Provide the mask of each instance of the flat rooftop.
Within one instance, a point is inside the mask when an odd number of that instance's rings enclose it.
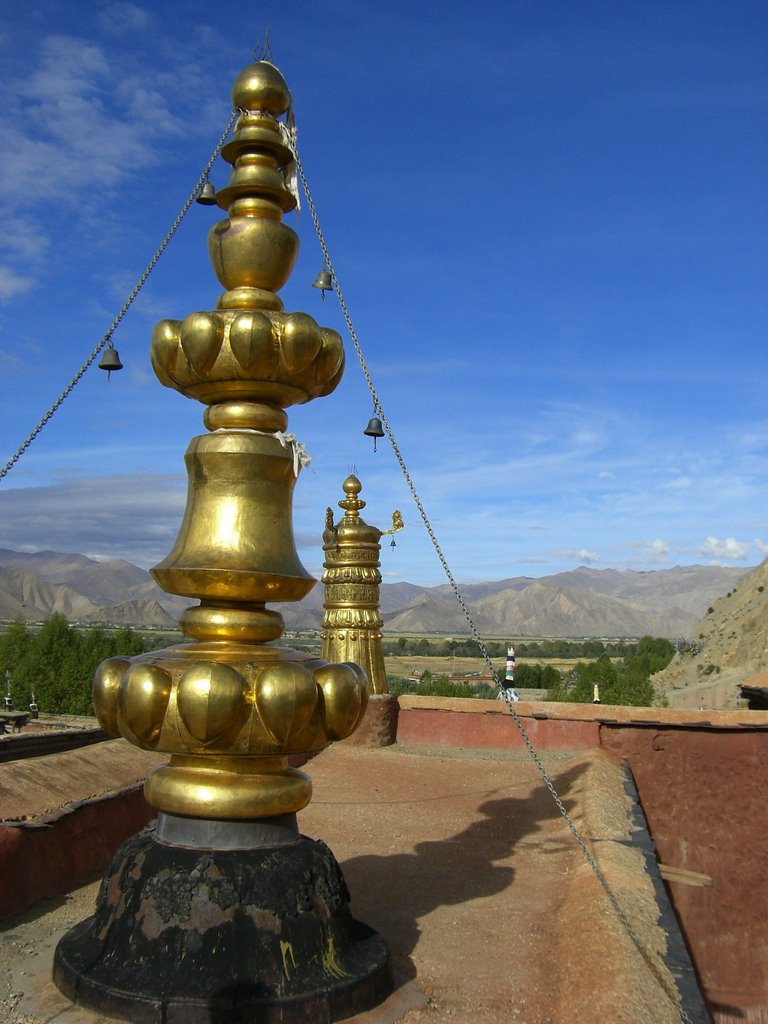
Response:
[[[478,750],[398,744],[372,749],[343,743],[329,747],[305,766],[315,786],[313,800],[298,818],[303,834],[325,840],[339,861],[351,893],[352,914],[377,930],[388,942],[399,986],[386,1005],[352,1019],[360,1024],[445,1024],[471,1020],[475,1024],[593,1024],[598,1020],[635,1024],[680,1024],[680,990],[693,1024],[709,1019],[697,1013],[695,981],[681,953],[680,938],[638,818],[629,777],[617,754],[600,749],[544,751],[539,755],[562,800],[631,923],[642,949],[630,938],[560,814],[528,752],[519,750]],[[0,1021],[4,1024],[94,1024],[105,1019],[70,1004],[49,981],[54,945],[67,929],[92,913],[99,884],[97,880],[0,923]],[[88,760],[89,774],[78,782],[81,800],[104,789],[106,776],[98,776],[99,757],[122,787],[129,777],[141,778],[149,758],[120,740],[51,757]],[[48,774],[48,757],[23,762],[26,784],[36,793],[34,775]]]

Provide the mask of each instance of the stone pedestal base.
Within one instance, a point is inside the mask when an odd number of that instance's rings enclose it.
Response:
[[[399,702],[395,695],[388,693],[384,694],[372,694],[369,698],[365,714],[355,732],[342,742],[348,744],[370,747],[380,747],[390,745],[396,742],[399,711]]]
[[[54,958],[54,982],[75,1003],[140,1024],[299,1024],[326,1024],[367,1010],[383,1001],[393,990],[388,952],[380,936],[350,916],[348,890],[334,857],[324,844],[302,837],[276,845],[257,845],[247,849],[203,849],[160,842],[152,826],[128,840],[118,851],[101,887],[95,915],[71,929],[59,943]]]

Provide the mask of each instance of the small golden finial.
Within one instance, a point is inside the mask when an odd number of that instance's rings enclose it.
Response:
[[[346,513],[335,526],[326,510],[326,529],[323,535],[325,555],[323,581],[325,588],[322,657],[330,659],[352,660],[366,671],[373,695],[387,694],[388,690],[381,643],[382,620],[379,608],[381,576],[380,568],[380,539],[383,534],[396,533],[404,527],[400,511],[393,513],[391,530],[383,531],[365,522],[358,513],[367,503],[359,497],[363,485],[355,474],[350,474],[341,484],[346,496],[337,503]]]

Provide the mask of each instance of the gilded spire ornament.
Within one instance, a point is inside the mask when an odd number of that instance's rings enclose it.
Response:
[[[154,772],[147,781],[146,798],[159,810],[169,814],[244,819],[296,812],[310,800],[311,786],[305,775],[288,768],[287,756],[316,749],[353,731],[368,699],[365,675],[355,664],[332,665],[283,648],[265,646],[284,632],[283,617],[265,603],[301,600],[316,583],[299,561],[293,536],[292,493],[307,453],[287,430],[286,408],[331,393],[342,378],[345,357],[340,336],[305,313],[286,313],[277,292],[289,278],[298,250],[298,237],[281,218],[297,204],[285,181],[293,158],[279,120],[291,107],[291,96],[276,67],[263,61],[244,70],[233,85],[233,104],[243,112],[221,156],[233,166],[228,184],[216,193],[216,202],[228,215],[209,231],[209,256],[223,291],[213,311],[193,312],[182,320],[162,320],[153,332],[149,358],[160,382],[203,404],[207,434],[192,439],[185,456],[189,482],[185,516],[174,549],[151,573],[164,591],[200,601],[183,614],[179,626],[193,643],[128,659],[112,658],[99,668],[94,687],[95,710],[104,729],[142,747],[172,754],[170,765]]]
[[[209,256],[223,290],[213,309],[159,322],[152,335],[150,358],[159,382],[204,405],[205,434],[192,439],[187,450],[188,491],[185,515],[173,550],[151,573],[165,591],[197,600],[179,622],[190,642],[131,658],[110,658],[98,668],[92,694],[101,727],[144,749],[167,753],[171,760],[149,773],[144,795],[159,813],[155,830],[135,836],[119,850],[102,887],[95,916],[69,932],[57,946],[53,976],[61,989],[79,1003],[131,1020],[236,1020],[286,1024],[311,1019],[321,1024],[368,1009],[388,995],[392,985],[386,946],[376,933],[352,920],[342,873],[327,847],[299,835],[295,815],[311,800],[311,779],[287,760],[351,735],[365,713],[369,687],[365,671],[354,662],[335,663],[269,643],[281,637],[284,619],[268,603],[301,600],[316,582],[298,559],[292,525],[292,492],[308,454],[287,430],[286,408],[327,395],[337,387],[345,367],[341,337],[303,312],[286,313],[278,293],[292,271],[299,239],[282,217],[297,206],[292,181],[291,96],[281,73],[268,61],[257,61],[238,75],[231,98],[241,117],[221,156],[233,167],[227,185],[214,194],[226,216],[209,231]]]

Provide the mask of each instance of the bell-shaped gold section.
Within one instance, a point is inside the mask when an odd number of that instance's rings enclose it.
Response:
[[[165,591],[189,597],[239,602],[294,601],[305,597],[315,582],[300,563],[294,543],[291,508],[295,480],[294,457],[290,442],[283,446],[276,436],[247,431],[222,430],[192,439],[185,457],[189,483],[186,511],[176,543],[167,557],[150,572]]]

